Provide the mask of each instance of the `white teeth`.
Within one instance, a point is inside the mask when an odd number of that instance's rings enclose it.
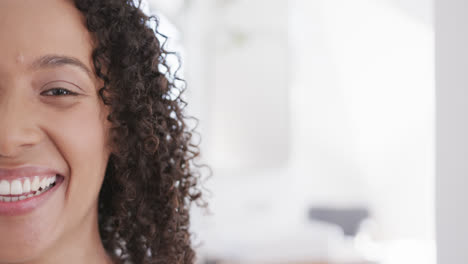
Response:
[[[40,186],[42,189],[43,191],[48,185],[48,178],[43,178],[41,182],[40,181]]]
[[[4,180],[0,181],[0,195],[9,195],[10,193],[10,183],[8,181]]]
[[[22,189],[22,185],[20,181],[18,180],[14,180],[13,182],[12,180],[11,187],[11,194],[13,195],[17,195],[22,194],[23,190]]]
[[[23,183],[23,193],[29,193],[31,190],[31,183],[29,179],[27,177]]]
[[[31,189],[33,191],[37,191],[40,187],[40,183],[39,178],[38,176],[34,176],[34,178],[32,182]]]
[[[39,195],[50,189],[53,184],[56,183],[57,177],[55,174],[54,176],[45,177],[41,179],[39,176],[35,176],[32,178],[25,178],[22,183],[21,180],[14,180],[10,182],[6,180],[0,180],[0,202],[12,202],[24,200],[29,198],[35,196]],[[13,195],[15,196],[8,196]]]

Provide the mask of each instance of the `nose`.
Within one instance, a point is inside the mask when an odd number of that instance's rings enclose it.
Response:
[[[15,158],[21,156],[23,152],[32,146],[36,145],[40,140],[40,136],[39,129],[34,121],[34,110],[31,106],[31,101],[19,92],[9,92],[7,93],[3,93],[0,97],[0,158]]]

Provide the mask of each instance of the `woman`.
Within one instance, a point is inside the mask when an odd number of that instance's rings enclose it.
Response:
[[[183,113],[184,101],[170,93],[176,88],[172,78],[167,78],[160,70],[165,64],[165,52],[152,29],[146,26],[149,20],[132,1],[118,0],[1,0],[0,6],[0,263],[68,263],[194,263],[194,258],[189,229],[189,207],[192,201],[199,201],[201,194],[197,187],[198,173],[194,171],[193,159],[199,154],[198,147],[190,143],[192,131],[188,131]]]

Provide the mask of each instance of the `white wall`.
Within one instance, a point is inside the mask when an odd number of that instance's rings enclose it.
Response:
[[[291,14],[291,27],[293,54],[292,86],[293,148],[295,167],[308,176],[297,174],[297,193],[305,195],[304,204],[327,203],[342,205],[361,203],[370,206],[382,228],[381,239],[431,239],[434,235],[433,199],[434,169],[434,112],[433,33],[432,24],[392,1],[356,0],[327,0],[319,1],[295,0]],[[432,1],[414,1],[430,16]]]
[[[468,30],[468,2],[463,0],[436,0],[436,50],[437,94],[437,194],[437,228],[438,264],[460,264],[468,262],[468,252],[466,248],[468,241],[468,211],[465,206],[468,202],[468,117]]]
[[[214,175],[205,185],[213,192],[210,201],[213,215],[205,218],[196,213],[193,222],[202,239],[213,248],[239,254],[249,247],[251,255],[257,251],[252,244],[267,245],[274,239],[280,239],[288,235],[302,241],[302,247],[312,254],[326,254],[327,230],[307,230],[306,209],[314,205],[369,205],[379,223],[379,238],[385,240],[413,239],[430,240],[434,238],[434,94],[432,4],[430,0],[397,1],[383,0],[295,0],[215,1],[193,0],[182,28],[187,55],[185,60],[192,108],[201,121],[204,156],[214,169]],[[409,253],[416,248],[404,246]],[[432,254],[421,250],[423,256]]]

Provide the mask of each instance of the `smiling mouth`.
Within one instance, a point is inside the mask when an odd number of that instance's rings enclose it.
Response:
[[[25,200],[36,197],[50,190],[56,186],[59,182],[63,181],[63,176],[57,174],[57,175],[45,177],[36,176],[29,178],[25,178],[23,181],[19,180],[14,180],[10,182],[6,180],[0,180],[0,202],[15,202]]]

